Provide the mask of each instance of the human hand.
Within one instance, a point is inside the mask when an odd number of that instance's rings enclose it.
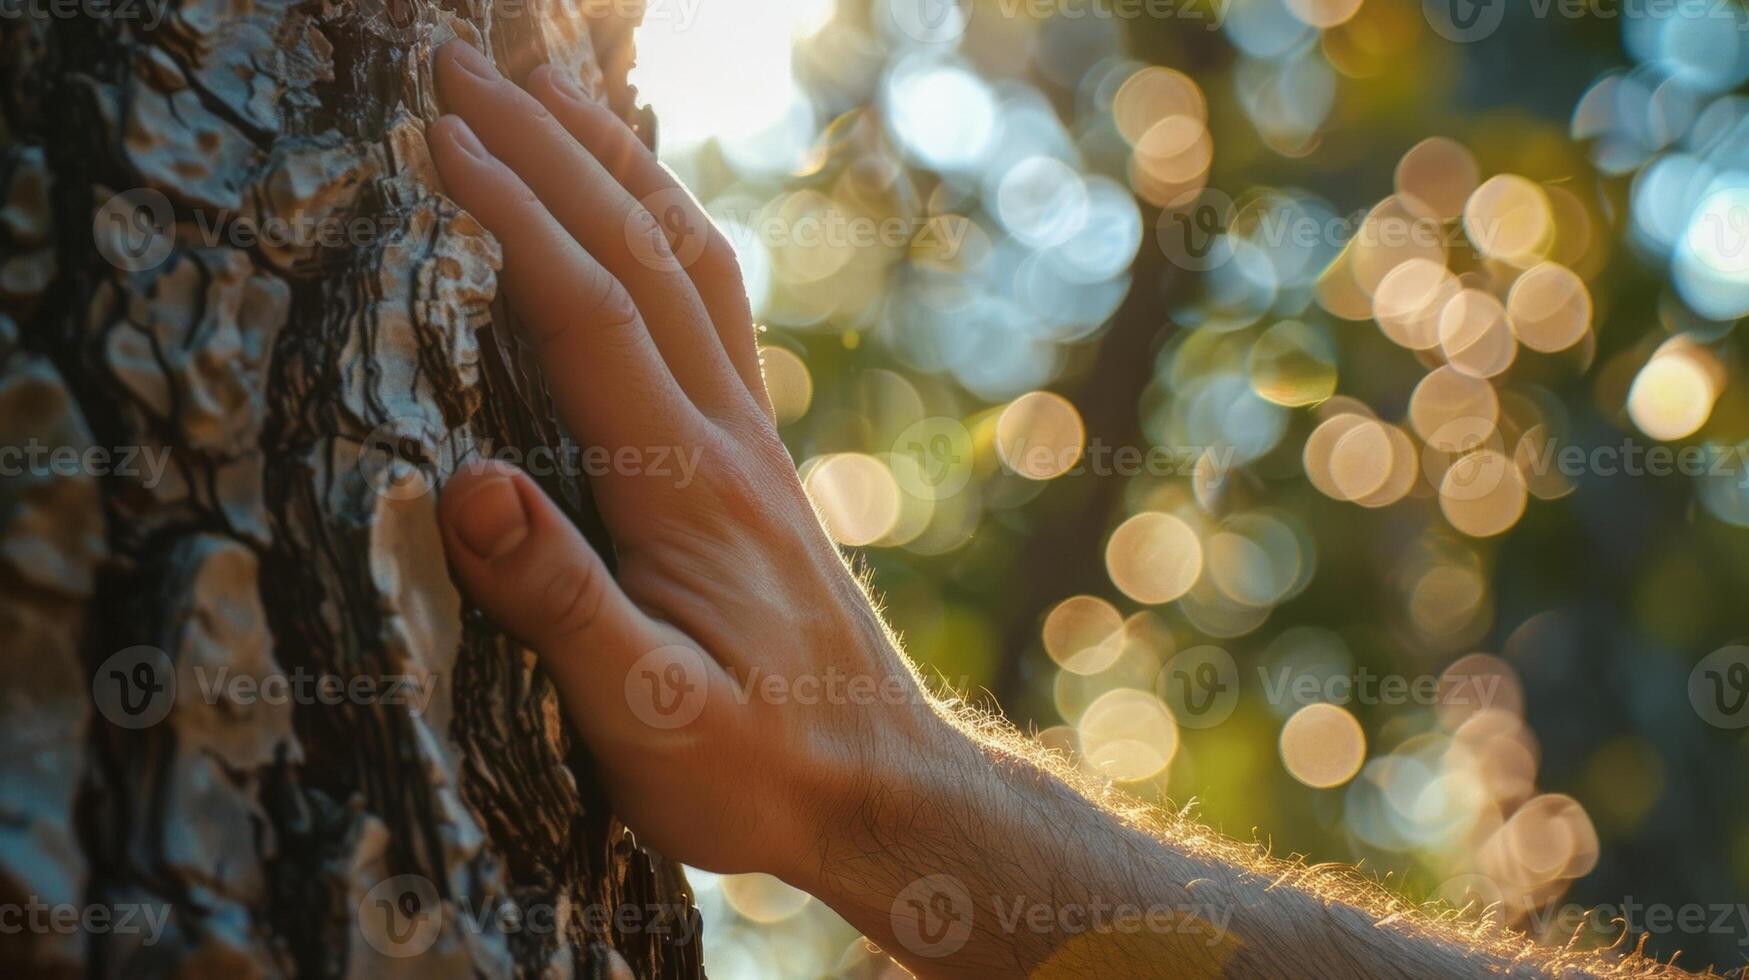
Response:
[[[917,757],[966,748],[966,740],[938,716],[810,506],[774,425],[760,374],[751,315],[733,248],[621,121],[547,66],[530,73],[526,91],[501,77],[475,48],[454,40],[439,50],[436,75],[447,114],[431,125],[427,141],[449,194],[498,237],[504,252],[503,288],[540,356],[562,420],[583,444],[605,449],[616,463],[590,483],[618,554],[618,577],[527,475],[503,463],[475,464],[448,480],[439,508],[447,554],[462,589],[498,624],[537,651],[592,754],[613,807],[641,839],[669,857],[720,872],[764,871],[808,887],[834,832],[874,787],[903,785]],[[683,482],[635,463],[658,455],[696,459],[696,472]],[[644,201],[680,218],[681,237],[670,238]],[[802,690],[824,690],[832,677],[835,690],[868,692],[859,697],[801,697]],[[773,677],[788,697],[769,697]]]

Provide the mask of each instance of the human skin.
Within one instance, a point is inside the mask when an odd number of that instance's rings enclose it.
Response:
[[[446,482],[438,511],[451,571],[472,602],[538,654],[595,761],[614,808],[643,843],[670,857],[712,872],[767,872],[818,897],[912,971],[927,976],[1469,975],[1490,969],[1541,976],[1555,967],[1525,945],[1380,919],[1401,910],[1358,886],[1259,857],[1188,822],[1146,825],[1093,789],[1059,776],[1010,732],[940,703],[925,690],[814,512],[779,437],[760,374],[754,326],[733,250],[693,201],[613,114],[544,66],[518,87],[458,40],[441,48],[435,66],[445,115],[430,126],[427,141],[449,194],[498,238],[504,250],[502,286],[542,364],[563,421],[582,443],[607,449],[618,462],[590,483],[618,558],[614,573],[528,475],[498,461],[469,465]],[[698,471],[687,481],[645,461],[670,453],[698,453]]]

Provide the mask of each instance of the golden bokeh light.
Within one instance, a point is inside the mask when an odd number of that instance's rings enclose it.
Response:
[[[1408,435],[1399,425],[1383,425],[1384,431],[1389,443],[1390,467],[1385,479],[1370,493],[1353,499],[1354,503],[1372,510],[1388,506],[1401,500],[1411,492],[1415,486],[1417,475],[1417,455],[1415,445]]]
[[[877,542],[894,528],[900,517],[900,489],[892,471],[880,460],[864,454],[846,453],[824,457],[803,465],[803,484],[833,539],[853,548]]]
[[[1363,0],[1285,0],[1288,10],[1297,18],[1309,26],[1321,29],[1335,28],[1353,18],[1361,8]]]
[[[1598,857],[1599,841],[1592,822],[1582,806],[1570,796],[1545,793],[1530,800],[1517,810],[1498,832],[1499,845],[1514,869],[1536,883],[1577,878],[1589,873],[1595,866]]]
[[[1481,538],[1496,536],[1511,528],[1523,516],[1528,500],[1528,493],[1519,470],[1511,459],[1499,452],[1483,449],[1461,457],[1447,469],[1439,487],[1441,510],[1454,528],[1472,537]]]
[[[795,422],[804,416],[811,404],[813,395],[813,379],[804,361],[794,353],[782,347],[767,346],[760,349],[761,368],[767,391],[780,426]]]
[[[723,896],[738,914],[751,921],[764,924],[780,922],[799,914],[812,900],[807,893],[795,888],[772,876],[758,873],[724,875],[718,882]]]
[[[1264,399],[1278,405],[1296,407],[1318,404],[1334,394],[1338,381],[1334,350],[1323,334],[1300,321],[1287,320],[1276,324],[1263,333],[1252,346],[1248,360],[1248,370],[1253,390]]]
[[[1073,673],[1086,675],[1098,673],[1110,667],[1124,651],[1125,623],[1119,611],[1106,600],[1086,595],[1072,597],[1058,604],[1048,613],[1042,629],[1042,639],[1047,652],[1058,665]]]
[[[1085,446],[1085,431],[1080,414],[1068,400],[1052,392],[1034,391],[1016,398],[1001,411],[996,423],[996,449],[1005,466],[1014,473],[1032,480],[1049,480],[1067,473],[1080,459]]]
[[[1078,744],[1083,759],[1102,776],[1118,782],[1136,782],[1161,774],[1177,752],[1179,741],[1178,726],[1167,706],[1151,693],[1131,688],[1119,688],[1102,695],[1086,708],[1076,725]]]
[[[1628,393],[1627,410],[1635,425],[1650,438],[1667,441],[1683,439],[1695,433],[1708,421],[1719,395],[1717,366],[1710,353],[1678,338],[1663,345],[1637,374]]]
[[[1464,289],[1450,299],[1440,313],[1438,331],[1440,348],[1447,361],[1454,369],[1476,378],[1491,378],[1504,372],[1516,359],[1517,343],[1507,319],[1505,306],[1491,294],[1475,289]]]
[[[1410,350],[1430,350],[1440,344],[1440,320],[1447,303],[1460,291],[1460,284],[1443,263],[1425,258],[1412,258],[1399,264],[1384,276],[1373,295],[1370,310],[1383,333],[1396,344]]]
[[[1462,638],[1485,616],[1490,601],[1487,584],[1478,570],[1467,564],[1441,563],[1428,568],[1416,578],[1408,596],[1407,608],[1410,620],[1424,638]]]
[[[1470,240],[1483,255],[1522,268],[1529,267],[1546,255],[1554,236],[1554,218],[1548,197],[1539,185],[1521,176],[1503,173],[1491,178],[1475,190],[1466,203],[1464,211],[1464,228]]]
[[[1126,595],[1138,602],[1154,605],[1175,601],[1190,590],[1202,575],[1204,558],[1201,541],[1193,528],[1180,518],[1163,512],[1149,511],[1132,517],[1117,528],[1107,545],[1106,562],[1108,573],[1114,584]]]
[[[1472,153],[1460,143],[1445,137],[1431,137],[1415,145],[1401,157],[1395,172],[1395,186],[1398,193],[1440,220],[1456,219],[1462,214],[1465,203],[1478,186],[1481,172]]]
[[[1133,187],[1147,202],[1164,207],[1183,203],[1204,186],[1213,157],[1213,142],[1203,119],[1191,115],[1174,114],[1155,122],[1136,141],[1131,157],[1130,176]]]
[[[1343,432],[1332,449],[1329,464],[1330,479],[1338,492],[1338,499],[1353,501],[1368,497],[1377,492],[1391,476],[1394,462],[1392,441],[1384,424],[1374,419],[1363,419]]]
[[[1405,262],[1421,260],[1443,266],[1447,259],[1444,231],[1438,219],[1418,212],[1417,208],[1400,196],[1392,195],[1373,208],[1362,223],[1350,244],[1352,274],[1361,291],[1375,297],[1383,279]]]
[[[1334,478],[1333,465],[1337,447],[1347,435],[1359,427],[1374,421],[1370,416],[1348,411],[1340,411],[1329,416],[1309,435],[1302,452],[1302,464],[1309,482],[1324,495],[1337,500],[1350,499]]]
[[[1485,380],[1468,375],[1446,365],[1427,374],[1412,392],[1408,417],[1414,432],[1431,448],[1444,452],[1460,452],[1478,446],[1477,434],[1492,432],[1499,419],[1499,399],[1494,387]]]
[[[1507,312],[1518,341],[1529,349],[1546,353],[1563,351],[1578,343],[1590,331],[1593,313],[1592,299],[1584,281],[1570,269],[1550,261],[1533,266],[1515,281],[1508,295]]]
[[[1359,772],[1366,755],[1366,737],[1358,721],[1345,708],[1332,704],[1318,703],[1304,706],[1288,719],[1281,732],[1279,743],[1280,755],[1287,770],[1297,781],[1314,788],[1332,788],[1348,782]]]
[[[1154,66],[1137,71],[1124,81],[1113,98],[1112,112],[1113,122],[1125,141],[1134,146],[1158,123],[1170,117],[1179,116],[1200,121],[1208,119],[1206,101],[1200,86],[1187,75],[1172,69]]]

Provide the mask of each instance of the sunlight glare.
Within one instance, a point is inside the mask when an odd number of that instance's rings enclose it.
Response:
[[[638,63],[631,76],[644,104],[661,106],[661,133],[665,151],[692,148],[714,137],[730,142],[750,139],[783,122],[797,94],[792,72],[792,43],[818,33],[835,15],[835,0],[713,0],[709,3],[653,6],[638,34]]]

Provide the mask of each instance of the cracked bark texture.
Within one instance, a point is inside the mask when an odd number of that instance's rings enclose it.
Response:
[[[108,466],[34,466],[0,485],[0,902],[164,911],[160,937],[111,929],[0,934],[0,974],[15,976],[701,976],[695,910],[679,867],[640,849],[609,811],[533,657],[467,608],[446,576],[431,488],[481,448],[563,445],[547,391],[496,291],[497,243],[441,193],[422,133],[436,113],[431,50],[457,34],[477,44],[516,80],[541,63],[557,64],[654,138],[628,84],[632,23],[561,1],[170,0],[104,16],[5,18],[0,35],[0,447],[113,448]],[[425,706],[376,699],[265,701],[203,696],[215,677],[266,677],[411,678],[433,692]],[[171,676],[163,720],[117,716],[102,691],[138,675],[141,648]],[[383,893],[424,928],[399,948],[368,922]],[[583,484],[555,478],[547,487],[599,541]],[[158,479],[121,459],[133,446],[168,460]]]

